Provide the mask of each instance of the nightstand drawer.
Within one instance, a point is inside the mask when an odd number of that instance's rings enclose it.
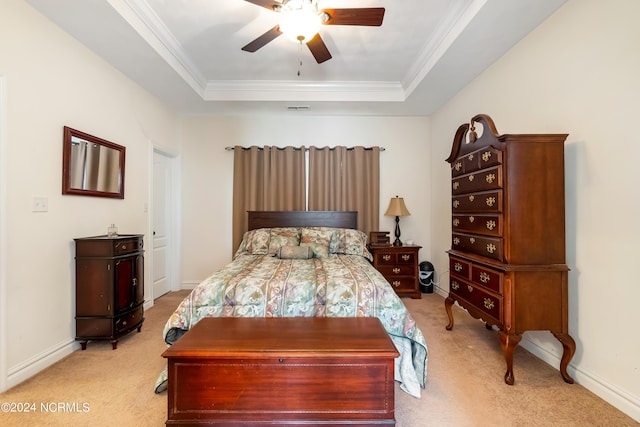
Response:
[[[421,247],[416,245],[407,245],[403,246],[386,246],[382,247],[368,246],[373,258],[373,265],[385,278],[391,285],[398,295],[403,296],[410,296],[413,298],[420,298],[421,294],[419,289],[418,272],[418,253]]]
[[[405,264],[412,265],[416,263],[416,256],[415,252],[399,252],[395,253],[377,253],[376,259],[379,265],[388,265]]]
[[[401,265],[399,264],[394,266],[390,266],[382,265],[377,268],[385,277],[389,277],[402,275],[415,277],[415,269],[414,265]]]
[[[375,262],[380,265],[395,265],[396,263],[396,254],[394,253],[375,253],[374,258]]]
[[[404,290],[409,291],[413,291],[415,288],[416,281],[415,277],[399,276],[401,277],[391,277],[386,279],[396,291],[400,291]]]

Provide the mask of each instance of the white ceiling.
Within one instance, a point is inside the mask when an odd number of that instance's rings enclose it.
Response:
[[[282,35],[254,53],[242,51],[242,47],[278,23],[278,13],[242,0],[25,0],[31,5],[147,90],[185,114],[245,114],[283,112],[320,115],[430,115],[558,8],[565,0],[319,0],[319,8],[383,7],[387,10],[381,27],[338,26],[322,26],[320,33],[333,58],[318,65],[305,45],[301,48]],[[301,76],[297,76],[299,59],[302,59]]]

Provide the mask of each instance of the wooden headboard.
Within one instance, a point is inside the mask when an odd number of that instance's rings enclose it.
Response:
[[[318,226],[357,229],[357,211],[248,211],[248,229],[251,230],[260,228]]]

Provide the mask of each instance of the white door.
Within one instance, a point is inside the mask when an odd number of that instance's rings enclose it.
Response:
[[[152,264],[153,272],[153,298],[155,299],[171,290],[170,275],[171,260],[172,244],[171,234],[172,226],[171,210],[172,200],[172,181],[173,179],[171,158],[161,153],[154,151],[153,170],[153,256],[153,260]]]

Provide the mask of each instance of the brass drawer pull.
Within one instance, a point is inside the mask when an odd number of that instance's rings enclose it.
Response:
[[[393,281],[392,284],[395,287],[399,287],[401,283],[400,281]]]
[[[484,298],[484,307],[489,310],[493,309],[494,307],[494,302],[489,298]]]
[[[496,201],[495,197],[488,197],[486,200],[486,202],[487,206],[492,207],[496,202]]]
[[[491,231],[492,230],[496,227],[496,222],[492,220],[488,220],[486,223],[486,228]]]
[[[404,261],[408,261],[409,260],[411,256],[408,254],[404,254],[403,253],[402,258]]]
[[[393,271],[394,274],[396,274],[400,273],[401,269],[399,268],[394,268]]]
[[[488,183],[492,183],[494,182],[496,178],[495,174],[491,173],[486,175],[486,182]]]
[[[492,244],[487,244],[487,252],[493,254],[496,250],[496,246]]]
[[[456,272],[460,272],[463,268],[462,264],[461,264],[457,262],[456,262],[454,266],[454,268]]]
[[[481,282],[486,284],[487,283],[490,281],[490,275],[485,272],[481,272],[480,275],[480,280]]]
[[[471,285],[468,285],[467,288],[469,293],[472,293],[474,289]]]
[[[386,254],[382,256],[383,260],[385,261],[389,261],[391,258],[391,256],[387,254]]]
[[[452,281],[451,286],[452,289],[454,290],[458,290],[459,288],[459,283],[455,281]]]
[[[482,157],[483,161],[487,162],[491,157],[491,152],[484,152],[482,155]]]

